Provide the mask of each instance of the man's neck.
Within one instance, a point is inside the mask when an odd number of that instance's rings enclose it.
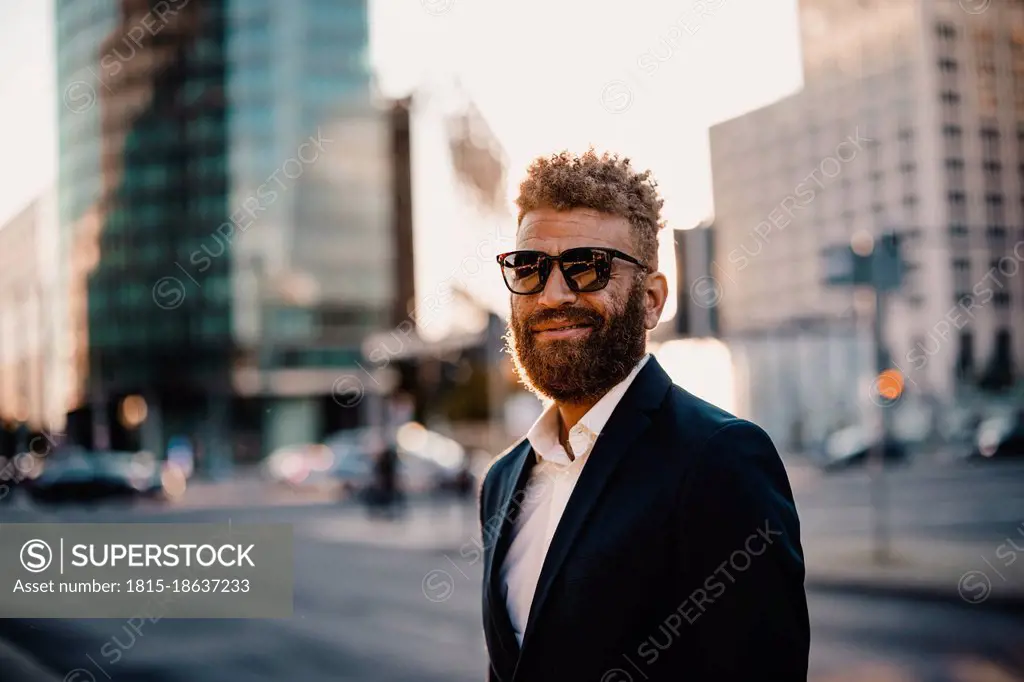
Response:
[[[560,438],[563,443],[568,437],[569,430],[579,422],[582,417],[601,399],[599,398],[583,403],[556,403],[560,418]]]

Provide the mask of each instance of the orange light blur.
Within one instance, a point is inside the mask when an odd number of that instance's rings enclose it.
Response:
[[[892,369],[887,369],[878,375],[876,382],[877,390],[880,397],[887,400],[897,400],[902,394],[904,387],[904,379],[902,375],[898,370]]]

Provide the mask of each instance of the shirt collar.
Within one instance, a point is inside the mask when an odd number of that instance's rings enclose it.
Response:
[[[580,420],[570,431],[569,441],[577,460],[587,455],[620,401],[640,371],[651,357],[648,352],[637,364],[627,377],[610,389]],[[527,437],[539,460],[549,461],[561,464],[568,464],[573,461],[559,441],[560,417],[556,406],[552,401],[544,410],[527,433]]]

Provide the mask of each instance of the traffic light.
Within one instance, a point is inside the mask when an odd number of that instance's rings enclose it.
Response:
[[[822,253],[824,274],[824,285],[829,286],[871,286],[880,291],[894,291],[900,287],[905,267],[901,258],[900,235],[893,233],[886,233],[873,240],[870,253],[864,254],[857,252],[852,245],[840,245],[827,247]]]

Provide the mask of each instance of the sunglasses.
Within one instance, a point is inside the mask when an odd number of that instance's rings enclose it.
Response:
[[[613,258],[619,258],[646,270],[647,266],[630,255],[614,249],[597,247],[579,247],[566,250],[556,257],[539,251],[523,250],[504,253],[497,256],[497,261],[501,267],[505,283],[510,292],[519,295],[532,295],[543,291],[549,278],[553,265],[556,261],[568,288],[575,293],[588,293],[604,289],[610,281]]]

